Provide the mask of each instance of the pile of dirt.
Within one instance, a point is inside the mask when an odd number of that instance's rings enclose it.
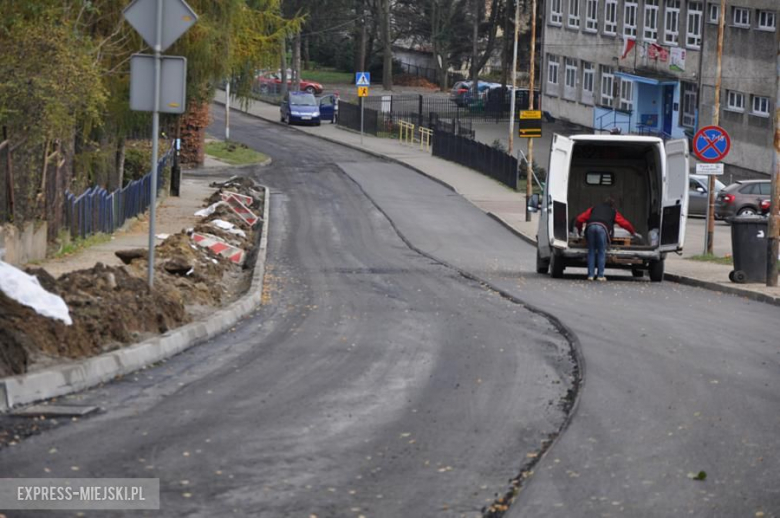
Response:
[[[399,86],[414,87],[420,87],[433,90],[437,90],[439,87],[434,83],[423,77],[407,74],[402,74],[397,76],[393,76],[393,83]]]
[[[43,288],[62,297],[69,308],[74,325],[68,326],[57,320],[44,317],[0,292],[0,377],[25,373],[32,363],[48,359],[65,358],[77,359],[96,355],[162,333],[213,312],[213,308],[232,302],[242,294],[250,278],[253,260],[246,260],[240,265],[206,247],[197,246],[192,238],[193,232],[211,235],[245,251],[245,256],[253,258],[259,241],[261,223],[250,226],[225,203],[216,207],[213,213],[201,220],[195,227],[167,237],[155,250],[155,270],[154,289],[150,292],[147,285],[148,254],[145,249],[124,250],[115,253],[126,266],[109,267],[99,263],[91,269],[72,272],[55,279],[44,270],[37,268],[27,269],[27,273],[36,276]],[[235,177],[222,184],[214,185],[218,190],[204,202],[206,207],[221,200],[221,192],[231,192],[253,197],[250,209],[258,216],[263,214],[264,194],[250,179]],[[222,228],[216,224],[226,227],[225,222],[233,224],[233,229]]]
[[[149,291],[144,281],[123,267],[108,267],[99,263],[95,267],[66,274],[56,280],[44,270],[35,268],[26,270],[28,274],[34,275],[46,290],[62,297],[69,308],[73,323],[70,327],[60,321],[41,316],[32,309],[19,303],[0,292],[0,342],[3,352],[0,358],[0,376],[25,373],[32,358],[38,355],[53,357],[78,358],[95,355],[139,340],[148,335],[162,333],[189,321],[183,304],[174,298],[168,289]]]

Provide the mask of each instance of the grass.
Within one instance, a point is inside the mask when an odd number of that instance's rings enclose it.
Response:
[[[733,257],[730,256],[726,257],[722,257],[716,256],[712,254],[705,254],[699,255],[692,256],[687,259],[702,262],[708,262],[725,265],[733,265]]]
[[[317,82],[323,84],[351,84],[354,80],[354,74],[347,72],[343,72],[330,68],[322,68],[315,70],[303,70],[301,73],[302,79]]]
[[[214,141],[206,144],[206,154],[231,165],[246,165],[258,163],[267,160],[267,156],[252,149],[243,144],[227,141]]]
[[[77,238],[62,245],[60,249],[54,254],[53,258],[60,258],[69,256],[79,252],[87,248],[110,241],[111,239],[111,235],[102,233],[97,233],[84,238]]]
[[[705,254],[703,255],[698,255],[692,256],[688,258],[690,260],[704,262],[708,262],[725,265],[732,266],[733,264],[733,256],[721,257],[710,254]],[[778,267],[780,267],[780,261],[778,261]]]

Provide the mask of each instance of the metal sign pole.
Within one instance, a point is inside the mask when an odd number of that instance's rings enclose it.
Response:
[[[154,282],[154,261],[156,240],[155,235],[157,179],[157,162],[159,149],[159,119],[161,64],[162,19],[163,11],[163,5],[162,0],[157,0],[156,33],[156,39],[154,47],[154,101],[152,133],[152,144],[150,200],[149,242],[148,265],[148,285],[152,290]]]
[[[360,133],[361,139],[361,146],[363,146],[364,124],[364,98],[360,96],[361,117],[361,129]]]
[[[516,92],[517,62],[519,31],[519,21],[520,5],[519,0],[516,0],[514,43],[513,50],[512,73],[512,89],[510,93],[510,116],[509,129],[508,152],[511,155],[513,151],[516,99]]]
[[[225,126],[225,140],[228,141],[230,140],[230,82],[231,82],[229,78],[226,85],[226,100],[225,107],[226,105]]]

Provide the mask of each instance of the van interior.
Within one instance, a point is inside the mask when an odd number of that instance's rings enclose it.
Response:
[[[573,148],[568,187],[569,245],[574,247],[585,246],[584,242],[572,234],[577,216],[592,206],[602,202],[610,195],[615,201],[615,207],[635,228],[642,237],[641,241],[635,238],[627,241],[617,239],[613,241],[613,247],[652,248],[649,237],[651,230],[659,231],[662,205],[662,169],[663,159],[659,147],[653,143],[576,141]],[[614,237],[628,236],[616,224]]]

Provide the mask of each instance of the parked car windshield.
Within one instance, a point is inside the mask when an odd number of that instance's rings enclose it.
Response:
[[[290,97],[290,104],[294,106],[317,106],[317,101],[313,95],[295,95]]]

